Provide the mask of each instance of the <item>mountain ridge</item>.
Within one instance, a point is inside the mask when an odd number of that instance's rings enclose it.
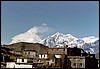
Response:
[[[43,39],[39,38],[39,36],[35,33],[31,31],[33,30],[30,31],[29,29],[28,31],[22,34],[20,34],[16,36],[15,35],[12,39],[12,42],[10,44],[16,43],[19,42],[24,42],[35,43],[39,43],[49,47],[65,47],[63,46],[68,45],[70,47],[74,47],[78,46],[76,47],[81,48],[85,50],[86,52],[95,53],[99,52],[99,38],[94,36],[91,36],[82,38],[78,38],[70,34],[67,34],[65,35],[59,32],[56,33],[50,36],[48,36],[48,37]]]
[[[97,38],[94,36],[89,36],[89,39],[88,37],[80,38],[74,37],[73,35],[69,34],[65,35],[61,33],[58,32],[53,35],[49,36],[46,38],[42,40],[40,40],[42,41],[38,43],[40,43],[50,47],[65,47],[63,46],[68,45],[70,47],[75,47],[78,46],[76,47],[81,48],[85,50],[86,52],[95,53],[99,52],[99,38]],[[97,41],[98,41],[98,42],[97,43]]]

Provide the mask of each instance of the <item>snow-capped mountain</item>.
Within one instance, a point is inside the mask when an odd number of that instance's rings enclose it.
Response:
[[[34,27],[30,29],[26,32],[18,35],[17,35],[13,37],[11,43],[10,44],[16,43],[19,42],[25,42],[36,43],[40,41],[41,41],[41,39],[37,34],[37,29],[34,29]]]
[[[83,48],[86,52],[95,53],[99,52],[99,38],[97,38],[93,36],[91,36],[83,38],[77,38],[73,36],[70,34],[65,35],[61,33],[57,32],[57,33],[51,36],[49,36],[46,38],[42,40],[40,40],[42,41],[38,43],[40,43],[50,47],[65,47],[63,46],[68,45],[70,47],[76,47],[77,46],[79,48]]]
[[[58,47],[64,47],[62,46],[67,45],[71,43],[72,41],[74,41],[78,40],[78,39],[70,34],[65,35],[61,33],[57,32],[57,33],[51,36],[49,36],[41,41],[40,43],[45,45],[48,46],[53,47],[58,46],[56,47],[60,46]],[[70,42],[70,43],[69,43],[69,42]]]
[[[32,42],[36,43],[42,40],[36,35],[31,33],[23,33],[25,34],[20,34],[12,38],[13,39],[11,43],[10,44],[16,43],[19,42],[27,42],[34,43]]]
[[[11,43],[8,44],[11,44],[19,42],[24,42],[37,43],[41,41],[41,38],[43,38],[42,35],[43,33],[48,32],[49,28],[48,25],[47,27],[45,23],[41,24],[43,25],[38,26],[34,26],[27,31],[18,35],[15,35],[12,39]]]
[[[30,29],[26,32],[18,35],[17,35],[12,38],[12,42],[10,44],[21,42],[25,42],[36,43],[40,43],[47,46],[52,47],[65,47],[63,46],[68,45],[70,47],[76,47],[77,46],[79,48],[83,48],[86,52],[90,51],[90,53],[95,53],[99,52],[99,38],[97,38],[93,36],[92,36],[81,38],[74,37],[73,35],[69,34],[65,35],[61,33],[58,32],[53,35],[49,36],[46,38],[42,40],[38,34],[40,32],[36,32],[40,29],[39,28],[41,29],[41,27],[37,28],[38,27],[34,27]]]
[[[83,41],[84,39],[85,43],[91,43],[96,41],[97,40],[99,39],[93,36],[89,36],[89,37],[82,38]]]

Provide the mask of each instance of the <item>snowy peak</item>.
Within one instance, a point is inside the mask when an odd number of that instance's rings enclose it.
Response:
[[[99,40],[99,38],[94,36],[91,36],[87,37],[81,39],[85,41],[85,43],[92,43],[96,41],[97,40]]]
[[[26,32],[24,33],[22,33],[13,37],[11,43],[10,44],[21,42],[26,42],[33,43],[37,43],[42,40],[41,39],[37,34],[38,32],[37,33],[38,28],[34,27],[30,29]]]
[[[68,43],[76,40],[78,40],[78,39],[70,34],[65,35],[61,33],[57,32],[58,33],[53,34],[55,35],[49,36],[40,42],[42,44],[46,45],[47,46],[54,47],[60,45],[62,48],[63,46],[64,45],[69,45],[71,43]]]
[[[46,30],[41,31],[41,28],[43,27],[37,27],[39,28],[35,27],[34,27],[30,29],[26,32],[18,35],[17,35],[12,38],[12,42],[9,44],[11,44],[19,42],[25,42],[36,43],[40,43],[47,46],[52,47],[65,47],[63,46],[68,45],[70,47],[76,47],[77,45],[78,48],[82,48],[83,49],[87,52],[93,53],[97,53],[99,50],[99,38],[95,37],[96,36],[91,36],[82,38],[78,38],[70,34],[67,34],[65,35],[59,32],[56,33],[50,36],[49,36],[46,38],[42,40],[38,34]]]
[[[22,33],[13,37],[12,40],[13,41],[9,44],[11,44],[19,42],[26,42],[37,43],[41,41],[41,37],[40,34],[41,34],[48,31],[49,28],[47,27],[45,23],[43,23],[41,27],[41,25],[39,26],[34,26],[24,33]]]
[[[83,38],[79,38],[72,36],[74,35],[69,34],[65,35],[61,33],[57,32],[58,33],[53,34],[55,35],[49,36],[41,41],[40,43],[50,47],[65,47],[63,46],[68,45],[70,47],[76,47],[77,45],[78,48],[82,48],[83,49],[87,52],[93,53],[97,53],[99,50],[99,38],[97,38],[93,36]]]
[[[79,39],[70,34],[68,34],[65,36],[74,40],[78,40]]]
[[[70,34],[65,35],[61,33],[58,32],[56,33],[50,37],[60,38],[63,37],[61,38],[68,37],[66,38],[77,40],[77,38]]]
[[[12,38],[12,42],[10,44],[16,43],[19,42],[25,42],[36,43],[40,41],[41,41],[40,37],[37,35],[33,33],[34,34],[30,33],[26,32],[27,33],[20,34]]]
[[[91,36],[83,38],[79,38],[72,36],[74,35],[69,34],[65,35],[61,33],[58,32],[53,35],[49,36],[41,41],[40,43],[45,44],[48,46],[53,45],[53,46],[56,45],[63,44],[72,45],[76,46],[75,45],[79,46],[80,44],[83,45],[85,43],[92,43],[96,41],[97,40],[98,40],[100,39],[93,36]]]
[[[59,32],[56,33],[50,37],[54,37],[63,36],[63,34]]]
[[[35,27],[33,27],[26,32],[28,33],[33,33],[34,34],[35,32],[36,34],[38,29]]]

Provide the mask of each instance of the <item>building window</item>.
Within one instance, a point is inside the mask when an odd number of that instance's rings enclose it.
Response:
[[[80,63],[80,66],[82,66],[82,63]]]
[[[76,66],[76,63],[73,63],[73,66]]]
[[[93,58],[93,56],[90,56],[90,58]]]
[[[30,52],[27,53],[30,54]]]
[[[22,59],[22,62],[24,62],[24,59]]]
[[[42,55],[41,53],[41,57],[42,59]]]

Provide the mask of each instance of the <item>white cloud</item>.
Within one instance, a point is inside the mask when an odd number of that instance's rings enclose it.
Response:
[[[50,27],[48,27],[46,23],[44,23],[40,26],[35,26],[27,31],[28,32],[33,33],[37,35],[41,38],[45,38],[45,36],[46,36],[54,31],[54,29]]]
[[[48,27],[46,23],[44,23],[40,26],[35,26],[28,30],[27,32],[23,33],[20,34],[15,36],[12,38],[12,42],[10,44],[18,42],[34,42],[32,43],[37,42],[38,42],[42,40],[44,37],[45,39],[45,36],[51,32],[52,32],[52,28]]]
[[[35,26],[27,31],[28,32],[36,34],[40,34],[48,32],[48,31],[52,29],[46,25],[48,24],[44,23],[40,26]]]
[[[41,24],[44,26],[47,26],[47,24],[45,23]]]

